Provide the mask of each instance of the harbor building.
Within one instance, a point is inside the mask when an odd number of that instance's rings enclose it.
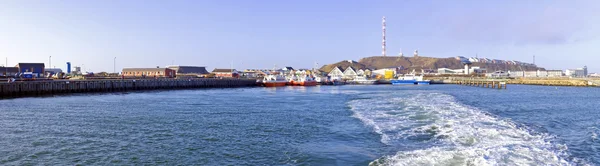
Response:
[[[344,74],[339,67],[335,67],[326,75],[329,76],[331,78],[343,78],[344,76]]]
[[[547,77],[562,77],[563,75],[563,71],[561,70],[548,70],[546,71],[547,73]]]
[[[221,69],[215,68],[211,73],[215,75],[217,77],[235,77],[239,76],[238,71],[234,69]]]
[[[457,75],[461,75],[465,73],[464,69],[456,69],[442,68],[438,68],[438,74],[446,74]]]
[[[517,78],[522,77],[561,77],[563,76],[563,72],[560,70],[539,70],[535,71],[508,71],[509,75],[509,77]]]
[[[178,77],[183,77],[187,76],[192,77],[205,77],[209,75],[210,74],[206,69],[205,67],[199,66],[188,66],[170,65],[172,66],[167,66],[165,67],[172,70],[176,72],[175,76]]]
[[[469,69],[469,73],[476,74],[483,74],[487,73],[487,69],[476,66],[474,66]]]
[[[341,78],[346,79],[352,80],[356,78],[357,76],[356,70],[350,66],[343,72],[344,76]]]
[[[122,71],[122,75],[125,77],[166,77],[171,78],[175,76],[176,76],[176,72],[174,70],[167,68],[124,68]]]
[[[565,75],[571,77],[586,77],[588,75],[587,66],[582,67],[584,68],[571,69],[567,69],[565,72]]]
[[[47,68],[46,67],[45,72],[51,75],[53,75],[57,73],[61,73],[62,71],[62,69],[58,68]]]
[[[395,75],[400,72],[397,71],[397,68],[383,68],[385,69],[380,69],[374,70],[372,71],[372,75],[381,76],[385,79],[393,79]]]
[[[16,67],[0,67],[0,76],[14,76],[18,74],[19,73],[19,69]]]
[[[31,72],[33,78],[34,77],[41,77],[45,72],[45,64],[43,63],[19,63],[14,67],[17,67],[20,74],[21,73],[26,73]]]

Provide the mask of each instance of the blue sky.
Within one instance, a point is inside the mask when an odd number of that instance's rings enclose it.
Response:
[[[577,68],[586,65],[593,71],[600,71],[600,1],[589,0],[557,1],[549,0],[543,1],[523,0],[482,1],[366,0],[315,0],[293,1],[271,0],[192,0],[188,1],[88,0],[0,0],[0,65],[7,56],[10,66],[20,62],[47,62],[52,55],[52,65],[65,69],[67,61],[92,71],[113,71],[113,58],[117,57],[117,70],[124,67],[150,67],[171,65],[199,65],[214,68],[267,68],[289,66],[311,68],[316,61],[321,65],[349,59],[357,60],[361,58],[381,54],[381,16],[387,16],[387,39],[388,55],[397,55],[401,48],[405,55],[410,55],[418,48],[420,55],[435,57],[474,56],[530,62],[535,54],[537,65],[551,69]]]

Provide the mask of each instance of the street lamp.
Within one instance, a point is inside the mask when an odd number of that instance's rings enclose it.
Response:
[[[51,57],[53,56],[49,56],[49,64],[48,68],[51,68],[52,67],[51,62]]]
[[[114,57],[113,62],[113,73],[116,73],[116,57]]]

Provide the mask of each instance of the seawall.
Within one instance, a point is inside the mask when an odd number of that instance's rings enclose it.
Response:
[[[430,79],[432,84],[456,84],[457,80],[459,82],[463,81],[470,82],[480,82],[493,81],[504,82],[507,84],[518,84],[531,85],[552,86],[586,86],[595,87],[600,86],[600,80],[596,79],[571,78],[528,78],[506,79],[507,78],[501,79],[496,79],[477,77],[447,77],[443,78],[439,77],[430,77],[425,79]]]
[[[201,79],[127,79],[121,80],[117,79],[113,80],[66,80],[44,81],[19,82],[7,83],[0,83],[0,98],[9,98],[31,96],[35,96],[59,94],[97,92],[115,92],[126,91],[149,90],[172,89],[214,88],[223,88],[246,87],[256,86],[255,80],[247,79],[221,79],[203,78]]]

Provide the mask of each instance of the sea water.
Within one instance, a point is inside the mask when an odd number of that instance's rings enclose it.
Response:
[[[133,164],[168,165],[599,165],[600,159],[598,135],[600,131],[600,89],[590,88],[510,85],[506,90],[491,89],[452,85],[408,86],[374,85],[369,86],[347,86],[214,89],[140,92],[126,93],[69,95],[49,97],[0,100],[0,165],[40,164],[45,165],[129,165]]]

